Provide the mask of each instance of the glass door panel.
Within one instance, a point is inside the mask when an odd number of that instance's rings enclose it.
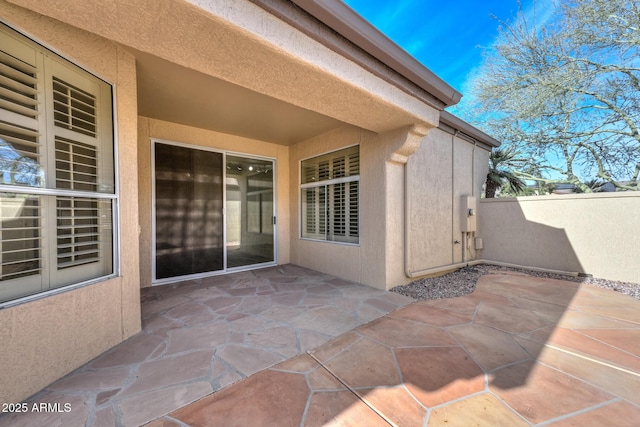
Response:
[[[219,153],[165,144],[155,143],[155,214],[156,240],[155,244],[156,256],[155,279],[161,279],[224,270],[223,200],[223,154]]]
[[[273,162],[268,160],[256,159],[227,155],[226,160],[226,202],[227,268],[232,268],[274,262],[274,203]]]

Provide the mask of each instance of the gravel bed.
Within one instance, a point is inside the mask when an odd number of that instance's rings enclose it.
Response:
[[[456,297],[466,295],[474,291],[478,280],[481,276],[487,274],[491,271],[510,271],[527,274],[532,276],[556,279],[587,284],[616,291],[640,300],[640,284],[627,282],[614,281],[589,277],[577,277],[513,268],[484,264],[470,267],[465,267],[453,272],[441,276],[421,279],[406,285],[396,287],[390,290],[417,300],[430,300]]]

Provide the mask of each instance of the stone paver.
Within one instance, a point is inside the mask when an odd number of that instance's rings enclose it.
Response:
[[[69,420],[88,425],[147,425],[154,427],[247,426],[473,426],[640,426],[640,357],[638,345],[640,301],[609,291],[562,281],[499,272],[481,277],[474,293],[453,299],[408,303],[405,298],[292,266],[229,275],[179,286],[143,290],[145,332],[122,346],[122,355],[116,348],[35,396],[35,400],[75,399],[78,409]],[[61,416],[0,418],[16,425],[60,424]]]
[[[283,371],[305,378],[308,390],[299,387],[283,388],[277,398],[264,397],[270,404],[227,400],[225,391],[208,396],[206,403],[192,404],[163,418],[192,427],[226,425],[219,413],[232,406],[243,421],[270,420],[266,425],[323,426],[395,425],[400,426],[564,426],[640,426],[639,357],[636,343],[628,342],[638,336],[640,323],[605,315],[618,301],[624,309],[640,310],[640,301],[608,291],[600,304],[592,295],[602,296],[604,292],[566,282],[500,273],[482,277],[476,291],[468,296],[444,300],[416,302],[337,337],[310,352],[260,372],[260,381],[275,384]],[[305,414],[286,415],[288,398],[300,405],[301,397],[306,408]],[[255,388],[251,377],[231,387],[244,390]],[[190,414],[199,413],[198,421]]]
[[[515,412],[490,393],[483,393],[478,395],[465,399],[434,409],[429,418],[428,427],[454,426],[493,427],[525,427],[530,425]]]
[[[574,416],[549,424],[549,427],[568,427],[593,426],[637,427],[640,420],[640,408],[623,401],[617,401],[606,405],[595,407]]]
[[[27,426],[44,425],[82,426],[86,425],[135,426],[147,423],[213,392],[227,389],[230,385],[283,361],[317,347],[337,336],[411,302],[409,298],[340,279],[293,265],[286,265],[149,288],[141,289],[143,331],[48,387],[28,402],[72,402],[72,411],[68,413],[24,414],[0,417],[0,426],[23,425]],[[172,425],[173,420],[161,420],[155,425]],[[313,379],[324,378],[315,373]]]
[[[478,324],[472,324],[453,327],[448,330],[453,336],[470,354],[476,362],[485,372],[489,372],[500,367],[528,359],[530,356],[509,335],[491,328]]]
[[[442,347],[432,348],[400,348],[395,351],[406,386],[419,402],[428,407],[436,406],[485,389],[485,378],[482,369],[474,362],[466,351],[460,347]]]
[[[526,361],[498,370],[491,375],[489,389],[533,424],[536,424],[612,400],[614,396],[575,378],[554,369],[533,361]]]
[[[309,389],[304,376],[299,374],[273,371],[263,371],[240,383],[209,396],[185,408],[172,413],[172,417],[190,425],[225,426],[229,427],[262,426],[291,426],[296,425],[287,420],[301,419],[304,413]],[[251,410],[238,410],[238,401],[250,406]],[[215,400],[216,405],[210,404]]]

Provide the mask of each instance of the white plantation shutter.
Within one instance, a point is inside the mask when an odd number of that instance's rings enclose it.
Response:
[[[348,184],[348,224],[349,230],[348,232],[349,236],[357,238],[359,237],[359,181],[353,181]],[[353,151],[348,154],[348,172],[349,176],[359,175],[360,168],[359,151]]]
[[[330,186],[330,198],[332,202],[330,206],[332,222],[332,226],[331,230],[334,237],[339,236],[344,236],[345,234],[346,207],[345,198],[345,183],[338,183]]]
[[[43,152],[41,142],[44,119],[41,113],[43,94],[42,76],[38,72],[38,57],[35,49],[25,45],[14,37],[3,34],[0,46],[0,169],[1,173],[0,184],[34,187],[42,187],[46,181],[41,166]],[[11,295],[22,292],[39,292],[42,288],[43,253],[42,246],[42,201],[40,196],[9,193],[1,193],[0,201],[0,303],[5,295]]]
[[[302,225],[301,236],[306,238],[354,243],[359,243],[359,147],[355,146],[346,149],[302,161],[301,165],[302,171],[301,175]]]
[[[98,190],[98,168],[97,163],[98,157],[96,147],[78,142],[59,137],[56,137],[55,143],[56,175],[56,187],[84,191],[90,191],[94,192]]]
[[[348,201],[348,233],[350,237],[359,238],[359,181],[353,181],[348,184],[349,188]]]
[[[99,210],[97,200],[85,198],[57,197],[57,265],[59,270],[71,267],[100,261],[100,253]]]
[[[0,24],[0,293],[0,303],[15,298],[107,275],[113,273],[113,206],[117,199],[114,189],[112,110],[111,105],[111,87],[105,83],[10,29]]]
[[[41,228],[40,222],[41,214],[40,202],[38,197],[30,197],[7,195],[1,198],[0,211],[1,222],[0,235],[2,239],[2,261],[0,275],[0,282],[40,274],[42,269]]]
[[[96,97],[92,94],[76,87],[54,76],[52,82],[53,87],[54,117],[54,122],[57,127],[74,131],[95,138],[96,134]]]
[[[25,46],[12,37],[4,36],[0,49],[0,145],[0,166],[3,172],[0,184],[24,185],[39,187],[44,184],[40,166],[43,154],[41,144],[41,137],[44,119],[41,112],[43,95],[42,75],[37,72],[36,53],[34,49]]]
[[[101,172],[101,159],[104,149],[99,126],[99,97],[101,93],[101,82],[91,76],[70,67],[62,61],[53,61],[48,73],[51,92],[48,113],[49,132],[53,137],[53,156],[51,156],[50,170],[57,189],[72,190],[95,193],[100,192]],[[105,274],[110,269],[111,247],[110,225],[102,223],[102,218],[111,217],[111,205],[100,198],[59,196],[55,199],[56,225],[55,253],[50,256],[55,259],[56,271],[51,273],[54,280],[53,286],[62,286],[88,278]]]

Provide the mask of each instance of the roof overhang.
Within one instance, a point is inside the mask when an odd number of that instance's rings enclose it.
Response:
[[[289,145],[346,124],[378,133],[416,124],[432,127],[438,126],[439,111],[460,99],[460,94],[432,73],[340,1],[282,0],[217,1],[169,0],[159,6],[156,0],[107,0],[99,2],[80,0],[63,0],[54,9],[39,0],[7,0],[13,4],[115,42],[131,53],[137,59],[140,114],[159,119]],[[313,28],[311,36],[299,27]],[[283,13],[269,13],[274,8]]]
[[[291,0],[298,6],[346,38],[351,42],[440,100],[447,106],[457,104],[463,95],[436,75],[377,29],[342,1],[338,0]]]
[[[486,145],[490,147],[497,147],[502,144],[497,140],[466,122],[446,111],[440,111],[440,123],[453,129],[465,135],[472,140]]]
[[[152,55],[131,49],[136,58],[137,72],[138,109],[141,116],[244,137],[284,145],[290,145],[345,125],[343,122],[315,112],[279,100],[171,62]]]

